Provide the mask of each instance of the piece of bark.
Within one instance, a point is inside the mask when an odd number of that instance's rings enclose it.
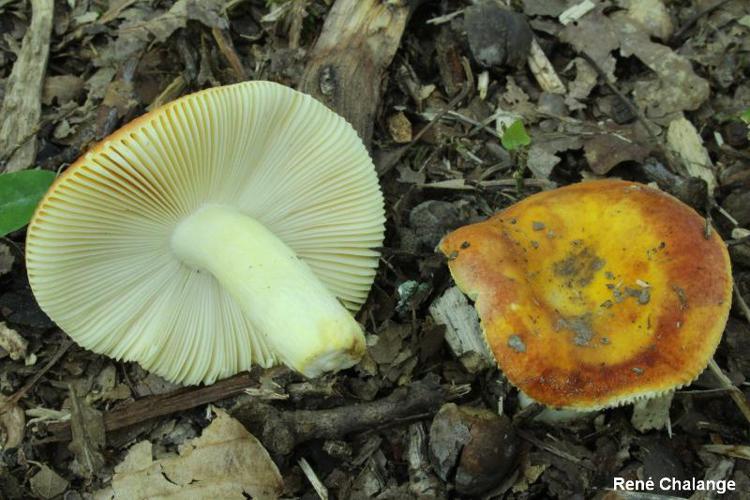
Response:
[[[439,384],[436,377],[429,377],[396,389],[390,395],[374,401],[321,410],[301,410],[285,411],[252,397],[242,398],[229,413],[236,418],[257,435],[269,451],[277,457],[289,454],[298,444],[314,439],[331,439],[338,438],[350,433],[371,429],[428,413],[435,413],[444,402],[458,395],[454,389],[447,389]]]
[[[446,329],[445,338],[452,351],[470,373],[476,373],[482,370],[495,366],[495,361],[481,330],[479,318],[474,307],[468,303],[466,296],[456,287],[451,287],[430,305],[429,312],[438,324],[445,325]]]
[[[0,108],[0,171],[13,172],[27,168],[33,164],[36,158],[37,149],[36,134],[41,113],[41,99],[49,52],[49,46],[52,27],[54,5],[53,0],[31,0],[32,12],[31,22],[23,39],[22,46],[7,83],[5,97]]]
[[[372,137],[375,118],[382,92],[381,85],[384,72],[391,62],[397,50],[409,16],[419,2],[414,0],[403,0],[386,2],[379,0],[337,0],[329,12],[320,35],[309,55],[309,60],[300,83],[300,90],[313,96],[344,117],[356,130],[365,144],[369,148]]]

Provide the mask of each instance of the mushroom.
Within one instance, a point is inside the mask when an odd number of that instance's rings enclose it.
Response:
[[[375,273],[384,234],[383,198],[372,161],[355,131],[346,121],[309,96],[272,82],[246,82],[202,91],[178,99],[127,124],[84,154],[55,182],[38,207],[28,229],[26,257],[30,285],[42,309],[82,347],[119,359],[131,360],[172,381],[189,384],[208,383],[249,368],[253,363],[265,367],[281,362],[309,377],[353,366],[366,349],[362,329],[353,316],[367,298]]]
[[[731,304],[732,279],[728,251],[715,230],[706,236],[705,220],[694,211],[668,194],[635,182],[605,180],[578,184],[532,195],[483,222],[462,227],[444,237],[438,248],[448,258],[450,270],[458,286],[475,302],[486,341],[508,380],[531,398],[550,407],[582,411],[600,409],[658,396],[692,382],[706,368],[721,338]]]

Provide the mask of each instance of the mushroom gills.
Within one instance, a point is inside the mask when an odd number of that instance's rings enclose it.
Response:
[[[344,369],[352,366],[360,360],[365,350],[365,340],[360,326],[351,314],[315,275],[308,265],[292,250],[261,223],[233,208],[215,205],[206,205],[178,223],[171,237],[171,248],[175,255],[195,272],[210,272],[234,299],[284,364],[308,377],[315,377],[325,372]]]

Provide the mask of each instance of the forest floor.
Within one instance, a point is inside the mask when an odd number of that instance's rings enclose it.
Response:
[[[614,478],[655,480],[658,497],[750,498],[750,426],[732,396],[709,372],[675,394],[670,404],[638,412],[630,405],[605,410],[571,424],[549,426],[519,406],[518,392],[482,354],[455,340],[440,321],[441,298],[454,286],[444,258],[433,250],[447,231],[485,218],[538,191],[590,179],[619,178],[653,184],[679,198],[707,218],[729,246],[737,293],[715,362],[748,399],[750,395],[750,169],[750,4],[745,0],[521,0],[510,2],[517,16],[471,15],[473,2],[457,0],[382,2],[394,21],[386,38],[382,67],[365,68],[374,72],[372,111],[340,110],[368,141],[386,200],[386,237],[375,285],[358,317],[367,329],[368,353],[357,367],[311,381],[282,368],[252,371],[208,387],[179,388],[131,363],[120,363],[77,347],[39,308],[28,286],[23,257],[25,231],[19,230],[0,240],[0,498],[134,498],[168,491],[177,498],[236,497],[237,490],[256,497],[405,498],[645,498],[611,490]],[[19,89],[10,72],[23,55],[24,35],[35,29],[36,58],[48,51],[48,62],[27,67],[24,103],[0,116],[0,163],[62,171],[96,142],[146,111],[195,90],[247,80],[271,80],[299,89],[333,0],[292,0],[0,0],[0,102]],[[736,492],[660,490],[659,478],[734,480]],[[55,4],[46,34],[42,11]],[[517,121],[524,124],[511,135],[506,131]],[[222,467],[240,472],[221,477]]]

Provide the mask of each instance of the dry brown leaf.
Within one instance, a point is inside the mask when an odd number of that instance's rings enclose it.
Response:
[[[683,111],[696,109],[708,99],[710,90],[708,81],[696,75],[689,60],[675,52],[669,47],[651,41],[649,33],[640,23],[629,18],[626,13],[618,12],[611,15],[619,37],[621,54],[625,57],[634,55],[656,73],[657,78],[640,80],[635,83],[633,95],[637,104],[645,113],[647,117],[663,124],[670,122],[674,117]]]
[[[576,68],[576,79],[568,84],[568,93],[565,98],[565,103],[571,111],[586,109],[587,105],[579,101],[587,98],[597,83],[598,79],[598,75],[593,67],[582,58],[578,57],[573,60]]]
[[[603,7],[601,6],[579,19],[574,23],[567,25],[559,34],[560,40],[571,45],[579,52],[585,53],[592,58],[608,77],[614,80],[615,59],[610,52],[618,48],[620,43],[617,37],[617,29],[612,20],[603,14]]]
[[[590,169],[596,174],[603,175],[619,164],[628,161],[642,162],[647,157],[651,150],[638,135],[633,126],[620,126],[610,125],[611,132],[598,134],[586,140],[584,144],[585,156],[589,164]]]
[[[22,443],[25,432],[26,419],[23,410],[15,403],[8,405],[8,399],[0,394],[0,450],[18,447]]]
[[[532,129],[531,133],[532,137],[532,144],[529,150],[527,165],[535,178],[544,180],[548,179],[553,169],[560,161],[558,153],[570,150],[576,150],[582,148],[582,142],[580,132],[575,126],[565,127],[565,132],[544,132],[538,129]]]
[[[662,18],[650,18],[643,12],[658,11],[656,0],[630,0],[629,5],[632,10],[616,12],[609,16],[603,14],[603,4],[568,26],[559,33],[560,40],[570,44],[579,52],[587,54],[604,72],[610,80],[614,82],[615,60],[611,52],[619,47],[622,56],[627,57],[634,55],[657,74],[651,79],[639,79],[634,84],[633,96],[637,104],[644,112],[647,117],[662,124],[668,123],[683,111],[697,109],[709,97],[709,83],[696,75],[689,60],[673,51],[670,47],[651,41],[652,32],[660,36],[671,29]]]
[[[712,163],[708,153],[698,132],[691,122],[684,117],[680,117],[669,124],[667,135],[667,145],[680,160],[680,165],[683,169],[682,174],[689,177],[697,177],[703,179],[707,184],[709,192],[713,192],[717,182]]]
[[[7,327],[7,326],[4,322],[0,322],[0,348],[7,352],[12,360],[18,360],[26,358],[28,343],[17,331]]]
[[[54,471],[42,463],[40,470],[30,479],[30,487],[32,492],[39,498],[46,499],[50,499],[62,494],[68,487],[68,481],[61,477]]]
[[[138,5],[115,14],[126,19],[119,27],[118,34],[114,41],[98,50],[98,54],[93,61],[95,65],[103,67],[107,66],[118,67],[124,61],[143,51],[151,41],[163,43],[176,31],[187,26],[188,21],[197,21],[210,28],[227,29],[228,22],[222,11],[226,0],[177,0],[168,11],[163,11],[151,19],[145,20],[146,14]]]
[[[152,444],[146,440],[133,446],[121,464],[116,467],[112,483],[112,495],[108,498],[133,500],[142,499],[190,498],[195,500],[208,499],[243,499],[248,495],[257,499],[278,498],[283,488],[282,478],[276,466],[261,443],[237,421],[224,412],[217,410],[215,420],[206,428],[201,436],[186,443],[180,447],[178,456],[164,458],[154,461],[152,457]]]
[[[222,0],[178,0],[167,12],[155,18],[131,28],[121,29],[121,36],[129,36],[137,33],[139,37],[143,36],[144,30],[154,36],[157,42],[164,42],[177,30],[186,26],[188,21],[198,21],[210,28],[226,29],[229,24],[221,12],[226,1]]]
[[[548,179],[556,165],[561,161],[560,157],[547,151],[541,146],[533,144],[529,149],[527,161],[527,166],[536,179]]]

